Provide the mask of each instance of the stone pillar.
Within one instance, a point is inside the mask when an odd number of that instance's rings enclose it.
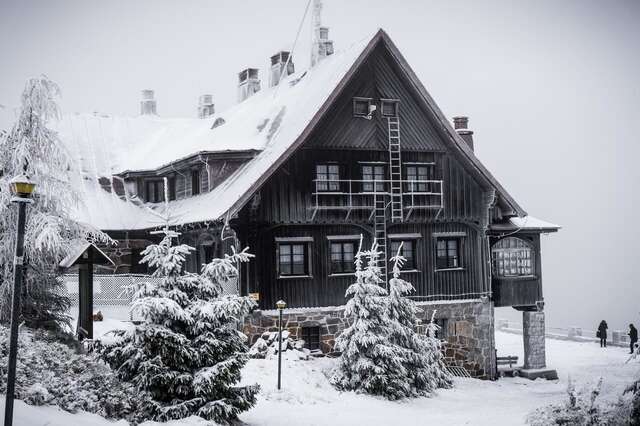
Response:
[[[523,311],[523,329],[524,351],[524,369],[542,369],[546,367],[545,350],[545,315],[543,311]]]

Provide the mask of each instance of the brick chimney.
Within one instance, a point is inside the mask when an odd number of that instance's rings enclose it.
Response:
[[[454,128],[457,132],[467,144],[472,151],[474,150],[473,135],[473,131],[468,129],[468,123],[469,119],[465,116],[458,116],[453,118]]]
[[[154,91],[152,90],[146,89],[141,91],[142,98],[140,103],[141,109],[141,115],[157,115],[156,108],[156,101],[154,98]]]
[[[294,73],[294,66],[292,58],[290,56],[290,52],[286,51],[281,51],[270,57],[271,63],[271,68],[269,86],[272,87],[278,85],[281,77],[285,77],[293,73]]]
[[[212,94],[204,94],[199,97],[198,108],[198,117],[202,119],[211,116],[215,113],[215,106],[213,102]]]
[[[240,103],[245,100],[252,95],[260,90],[259,70],[254,68],[246,68],[238,74],[239,81],[238,84],[238,99]]]

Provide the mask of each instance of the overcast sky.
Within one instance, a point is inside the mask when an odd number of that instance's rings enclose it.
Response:
[[[382,28],[388,32],[446,115],[468,115],[475,133],[476,154],[531,215],[563,225],[561,232],[543,238],[543,276],[548,326],[580,325],[591,329],[604,317],[614,329],[640,323],[639,232],[640,124],[640,1],[433,1],[325,0],[323,19],[338,50]],[[0,5],[0,105],[0,126],[5,125],[28,77],[44,73],[61,85],[63,112],[105,112],[132,116],[139,112],[139,90],[147,88],[155,89],[160,116],[195,116],[198,94],[213,93],[218,111],[235,103],[237,71],[249,66],[261,68],[264,82],[269,55],[292,44],[307,1],[53,1],[1,0]],[[293,59],[299,69],[308,66],[310,27],[308,20]]]

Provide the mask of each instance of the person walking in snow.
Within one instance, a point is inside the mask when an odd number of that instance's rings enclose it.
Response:
[[[600,340],[600,346],[606,348],[607,344],[606,345],[607,337],[607,332],[608,326],[605,320],[602,320],[598,327],[596,335]]]
[[[638,340],[638,331],[633,324],[629,324],[629,332],[628,334],[630,338],[630,354],[634,354],[635,345]]]

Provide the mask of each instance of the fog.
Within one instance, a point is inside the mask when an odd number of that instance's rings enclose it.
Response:
[[[325,0],[323,19],[338,50],[372,33],[380,26],[388,32],[446,115],[468,115],[475,134],[476,154],[530,215],[564,226],[560,232],[543,237],[543,281],[548,325],[562,327],[576,324],[592,330],[603,317],[613,329],[640,322],[639,247],[638,221],[640,169],[636,164],[640,153],[639,127],[640,119],[640,2],[636,1],[454,1],[353,1]],[[237,72],[247,66],[260,67],[265,81],[269,55],[292,44],[307,1],[84,1],[1,1],[0,10],[0,129],[8,125],[27,77],[44,73],[61,85],[63,112],[103,112],[128,115],[138,114],[140,89],[155,88],[160,116],[195,116],[198,95],[211,92],[219,111],[235,103]],[[308,66],[310,31],[307,23],[293,58],[298,69]]]

